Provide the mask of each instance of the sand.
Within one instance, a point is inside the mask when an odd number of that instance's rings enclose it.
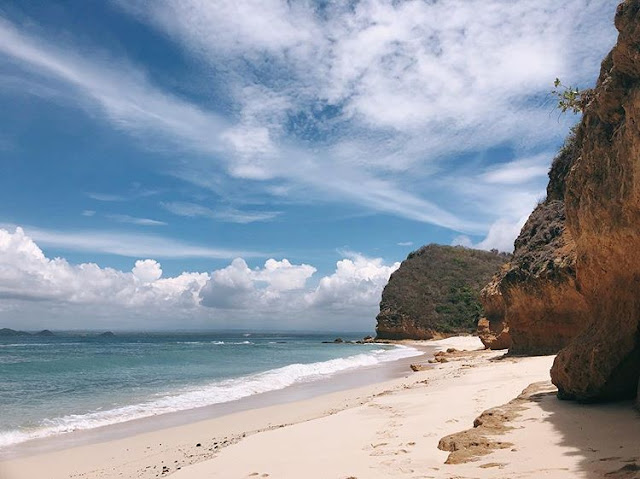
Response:
[[[245,411],[199,422],[0,462],[0,479],[125,478],[169,477],[173,479],[254,478],[360,479],[389,477],[412,478],[640,478],[640,419],[629,402],[601,405],[583,405],[557,400],[547,377],[554,357],[502,358],[504,352],[476,351],[441,355],[442,362],[415,373],[407,368],[407,376],[376,384],[318,396],[310,399]],[[442,349],[475,350],[481,346],[477,338],[465,337],[428,342]],[[459,450],[451,454],[437,448],[444,437],[443,446]],[[473,428],[474,420],[492,407],[484,416],[479,427]],[[413,362],[427,363],[428,356]]]

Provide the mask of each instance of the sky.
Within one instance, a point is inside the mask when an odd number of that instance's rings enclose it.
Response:
[[[580,88],[591,87],[617,35],[612,22],[617,0],[371,0],[351,1],[215,0],[91,0],[83,1],[0,1],[0,326],[27,329],[223,329],[371,331],[383,286],[408,253],[424,244],[437,243],[509,251],[527,215],[544,196],[549,165],[577,116],[559,113],[550,94],[555,77]]]

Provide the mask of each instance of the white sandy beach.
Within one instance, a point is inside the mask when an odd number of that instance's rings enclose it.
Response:
[[[501,359],[504,352],[476,351],[447,354],[447,361],[418,372],[407,371],[406,377],[377,384],[324,395],[301,401],[244,411],[190,424],[39,454],[34,454],[0,462],[0,479],[133,478],[171,477],[176,479],[249,478],[254,477],[339,479],[396,477],[417,478],[633,478],[640,470],[640,419],[628,402],[605,405],[581,405],[557,400],[548,381],[548,372],[554,357],[512,358]],[[488,422],[472,433],[473,450],[487,455],[465,457],[471,462],[445,464],[450,453],[438,449],[438,442],[445,436],[472,428],[474,420],[485,410],[509,403],[531,384],[543,382],[535,386],[532,397],[523,397],[492,416],[498,418],[498,428],[486,429]],[[463,337],[430,342],[442,349],[477,350],[482,346],[476,337]],[[501,443],[501,449],[492,449],[491,443]],[[430,357],[420,357],[424,364]]]

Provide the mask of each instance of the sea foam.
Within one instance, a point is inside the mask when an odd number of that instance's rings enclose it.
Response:
[[[38,427],[27,430],[17,430],[0,432],[0,448],[34,439],[105,426],[148,417],[233,401],[261,393],[283,389],[294,384],[309,382],[329,377],[339,372],[375,365],[423,354],[416,349],[399,345],[392,349],[377,349],[346,357],[326,361],[303,364],[293,364],[259,373],[236,378],[218,381],[196,387],[186,388],[137,404],[80,414],[69,415],[43,420]],[[233,344],[251,344],[243,341]]]

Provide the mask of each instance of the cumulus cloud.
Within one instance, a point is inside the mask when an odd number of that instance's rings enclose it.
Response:
[[[185,273],[175,278],[160,279],[162,274],[160,264],[153,260],[142,260],[136,262],[132,272],[128,273],[111,268],[102,268],[92,262],[74,265],[61,258],[48,259],[35,242],[27,236],[22,228],[16,228],[14,234],[0,228],[0,295],[6,299],[25,299],[93,305],[114,305],[128,307],[154,306],[160,304],[170,304],[181,307],[189,308],[197,305],[197,294],[209,278],[207,273]]]
[[[268,259],[264,265],[264,269],[252,272],[256,280],[266,282],[269,288],[275,291],[288,291],[302,288],[306,285],[306,281],[318,270],[312,266],[304,264],[300,265],[293,265],[286,259],[279,261],[272,259]]]
[[[314,329],[348,327],[355,323],[343,324],[344,320],[355,320],[362,330],[372,325],[382,289],[399,263],[388,265],[380,258],[370,258],[353,253],[338,261],[334,272],[309,284],[317,268],[307,264],[295,264],[286,259],[269,259],[260,267],[251,268],[243,258],[236,258],[227,266],[209,273],[184,272],[174,277],[164,277],[161,264],[153,259],[138,259],[130,272],[101,267],[94,263],[72,264],[63,258],[48,258],[36,243],[19,227],[13,233],[0,228],[0,296],[3,300],[0,318],[18,308],[26,314],[32,308],[47,304],[51,314],[45,315],[47,320],[60,319],[55,313],[57,305],[65,304],[62,316],[67,327],[87,327],[87,323],[73,323],[71,309],[81,307],[85,320],[97,317],[131,317],[143,314],[161,321],[168,318],[173,322],[188,317],[200,325],[257,326],[256,321],[273,321],[283,317],[300,318],[298,323],[287,323],[288,328],[308,327],[308,320],[323,318],[323,324],[314,324]],[[36,319],[39,328],[43,321],[41,313]]]
[[[350,258],[344,259],[337,262],[335,271],[332,275],[322,278],[315,290],[307,294],[305,298],[308,304],[315,306],[343,309],[356,306],[377,307],[380,300],[381,293],[391,274],[400,266],[399,262],[386,266],[380,258],[369,258],[355,254]]]
[[[279,261],[272,259],[267,260],[263,268],[250,269],[246,262],[240,258],[236,258],[228,267],[213,272],[210,280],[201,292],[203,306],[237,309],[245,309],[254,307],[267,308],[274,306],[278,309],[286,309],[295,308],[294,304],[298,298],[286,293],[304,288],[308,279],[316,272],[316,268],[305,264],[293,265],[286,259]]]
[[[514,243],[529,215],[527,215],[520,218],[515,221],[506,219],[500,219],[492,224],[486,237],[475,246],[479,248],[488,250],[493,249],[497,249],[501,251],[509,252],[513,252]]]
[[[477,243],[473,242],[470,237],[463,235],[456,236],[452,242],[452,245],[457,245],[472,248],[488,250],[496,249],[503,252],[512,252],[514,248],[514,242],[519,234],[529,215],[525,215],[514,221],[510,219],[504,218],[499,219],[490,226],[489,231],[485,238]]]
[[[132,271],[133,275],[139,280],[145,283],[150,283],[155,281],[159,279],[162,275],[162,270],[160,265],[157,261],[150,259],[144,260],[137,260]]]

